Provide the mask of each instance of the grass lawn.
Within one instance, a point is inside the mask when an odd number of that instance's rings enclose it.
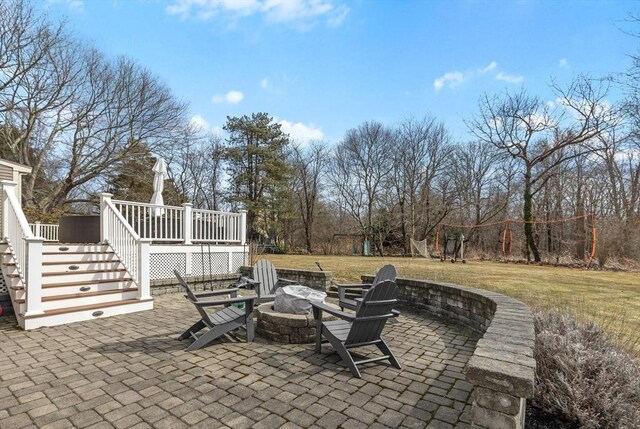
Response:
[[[633,348],[640,356],[640,274],[636,272],[614,272],[519,264],[470,261],[465,264],[418,258],[341,256],[267,255],[276,266],[284,268],[317,269],[314,261],[319,261],[324,270],[333,272],[335,282],[359,282],[362,274],[375,274],[378,268],[388,263],[395,264],[399,277],[436,280],[481,288],[498,292],[518,299],[533,307],[548,309],[555,308],[574,313],[580,318],[594,320],[614,335],[613,340],[626,347]]]

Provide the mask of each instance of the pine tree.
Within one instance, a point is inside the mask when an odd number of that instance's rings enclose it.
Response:
[[[286,152],[289,142],[289,136],[281,130],[281,125],[277,123],[266,113],[254,113],[249,117],[245,115],[241,117],[228,117],[224,129],[229,133],[225,155],[228,164],[227,171],[230,178],[230,201],[247,209],[248,236],[250,240],[266,239],[273,242],[279,239],[279,233],[274,228],[274,224],[280,224],[278,220],[286,218],[283,206],[276,203],[288,189],[289,179],[289,168],[286,158]]]

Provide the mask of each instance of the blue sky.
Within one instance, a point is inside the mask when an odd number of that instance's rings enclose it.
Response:
[[[629,1],[355,1],[325,0],[192,0],[149,1],[139,0],[49,0],[44,6],[52,17],[66,16],[73,32],[81,39],[90,41],[110,56],[128,55],[158,75],[179,97],[189,103],[190,116],[212,130],[220,130],[227,117],[264,111],[283,122],[283,128],[299,141],[318,137],[332,144],[340,140],[346,130],[370,119],[392,125],[409,116],[432,115],[445,123],[458,141],[471,139],[462,120],[475,114],[480,95],[523,89],[544,99],[553,98],[548,85],[552,78],[562,85],[581,72],[596,77],[624,71],[630,64],[628,55],[637,52],[640,40],[624,33],[622,29],[640,31],[640,25],[627,23],[628,13],[640,14],[640,3]],[[619,95],[612,91],[609,100],[615,102]]]

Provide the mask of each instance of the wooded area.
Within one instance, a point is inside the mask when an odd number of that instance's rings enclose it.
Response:
[[[38,14],[28,1],[0,1],[0,157],[33,167],[33,174],[25,178],[22,197],[31,220],[46,221],[60,213],[93,210],[96,193],[110,189],[118,198],[149,201],[154,156],[167,160],[171,175],[165,185],[165,203],[170,205],[190,201],[200,208],[237,210],[247,208],[250,240],[273,246],[278,251],[321,253],[362,253],[365,239],[377,254],[411,254],[411,239],[432,241],[442,223],[471,226],[447,231],[453,235],[463,233],[472,256],[497,258],[504,239],[502,228],[475,226],[511,219],[521,220],[513,239],[521,244],[514,257],[533,261],[584,260],[588,252],[592,213],[598,230],[597,262],[627,264],[640,260],[640,57],[633,56],[629,68],[614,76],[594,77],[576,76],[568,86],[550,83],[555,95],[551,101],[523,91],[484,95],[479,101],[477,114],[466,119],[471,141],[455,142],[445,124],[432,115],[410,117],[394,125],[371,121],[354,125],[336,145],[321,141],[304,144],[293,142],[269,113],[227,118],[224,137],[203,132],[188,121],[187,108],[158,77],[129,58],[110,58],[69,33],[64,23],[55,23]],[[613,87],[625,97],[614,105],[607,98]]]

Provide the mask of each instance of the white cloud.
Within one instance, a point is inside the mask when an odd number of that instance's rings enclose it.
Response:
[[[453,72],[448,72],[436,79],[434,81],[433,85],[435,90],[438,91],[442,89],[443,87],[447,86],[450,88],[454,88],[458,86],[464,82],[465,78],[463,73],[458,71],[451,71]]]
[[[345,4],[335,5],[333,0],[176,0],[166,7],[166,12],[171,15],[177,15],[183,19],[187,19],[194,15],[201,20],[208,20],[220,15],[226,15],[235,20],[252,15],[261,15],[266,22],[273,23],[289,23],[303,27],[308,27],[318,20],[324,20],[328,26],[338,26],[344,21],[350,10]]]
[[[479,67],[471,68],[465,71],[449,71],[433,81],[433,86],[436,92],[441,90],[444,88],[455,88],[475,79],[481,78],[484,76],[492,77],[497,80],[513,84],[516,83],[520,83],[524,81],[524,76],[520,75],[512,75],[499,71],[497,62],[492,60],[489,64],[483,67]]]
[[[47,0],[47,5],[50,6],[58,4],[62,4],[67,6],[70,10],[72,10],[76,12],[83,12],[84,8],[84,0]]]
[[[340,5],[335,8],[334,12],[331,16],[327,18],[327,25],[331,27],[336,27],[340,26],[347,16],[351,9],[345,5]]]
[[[565,58],[563,58],[559,60],[559,67],[562,68],[569,68],[569,63],[567,59]]]
[[[493,60],[490,64],[480,70],[480,73],[484,74],[490,72],[494,71],[497,67],[497,63],[494,61]]]
[[[259,9],[259,4],[257,0],[175,0],[174,4],[169,4],[165,9],[168,14],[173,15],[177,15],[184,19],[190,18],[193,9],[195,16],[201,20],[208,20],[225,11],[237,17],[249,16]]]
[[[268,0],[264,2],[263,10],[267,19],[273,22],[285,22],[303,20],[317,16],[321,16],[329,12],[334,7],[328,2],[316,1],[310,2],[298,0]]]
[[[268,89],[269,87],[269,82],[267,77],[266,77],[261,80],[260,85],[262,89]]]
[[[324,135],[320,128],[316,127],[313,123],[305,124],[301,122],[295,122],[295,123],[285,120],[279,120],[278,123],[281,124],[281,130],[289,135],[292,140],[302,144],[306,144],[314,140],[321,140],[324,136]]]
[[[501,72],[500,72],[496,75],[495,79],[501,81],[503,81],[507,83],[515,84],[523,82],[524,78],[524,76],[520,75],[511,75]]]
[[[535,129],[541,130],[548,127],[552,127],[553,121],[549,115],[536,113],[532,113],[526,118],[529,125]]]
[[[208,121],[207,121],[199,114],[197,114],[190,119],[190,122],[191,126],[199,130],[204,131],[208,131],[211,127]]]
[[[237,104],[244,99],[244,94],[240,91],[232,90],[223,95],[214,95],[211,101],[215,104],[225,103]]]

